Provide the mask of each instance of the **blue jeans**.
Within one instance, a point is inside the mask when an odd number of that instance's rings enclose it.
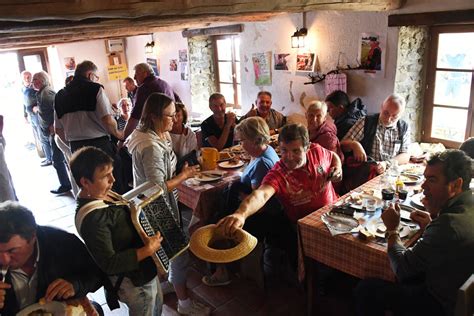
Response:
[[[136,286],[131,282],[129,278],[125,277],[122,282],[118,291],[119,300],[127,305],[129,311],[129,315],[134,316],[160,316],[162,311],[163,297],[158,277],[153,278],[151,281],[141,286]],[[110,277],[112,284],[115,284],[118,277],[114,276]]]

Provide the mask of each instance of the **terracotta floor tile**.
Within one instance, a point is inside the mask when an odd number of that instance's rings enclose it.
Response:
[[[253,311],[249,310],[241,301],[237,299],[234,299],[221,306],[212,313],[212,316],[238,316],[242,315],[249,316],[256,315],[258,314]]]
[[[211,287],[201,284],[193,289],[193,293],[195,294],[212,307],[217,308],[226,303],[234,298],[230,289],[229,286],[215,287]]]

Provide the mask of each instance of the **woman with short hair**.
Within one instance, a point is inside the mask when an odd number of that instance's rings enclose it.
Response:
[[[181,103],[177,102],[175,103],[176,113],[173,123],[173,126],[170,132],[172,143],[173,150],[178,158],[179,160],[191,152],[197,149],[197,140],[196,135],[187,125],[188,114],[185,105]]]

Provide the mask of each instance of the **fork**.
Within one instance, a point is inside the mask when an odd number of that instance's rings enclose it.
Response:
[[[9,267],[4,267],[2,266],[0,270],[0,282],[5,282],[6,275],[8,271]]]

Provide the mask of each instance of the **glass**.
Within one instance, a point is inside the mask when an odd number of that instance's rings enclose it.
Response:
[[[232,47],[231,38],[227,38],[225,39],[218,39],[216,42],[217,46],[218,58],[219,61],[224,60],[232,61]]]
[[[164,115],[165,117],[174,118],[177,116],[177,112],[175,112],[171,114],[164,113]]]
[[[467,108],[469,106],[471,86],[472,73],[468,72],[444,71],[437,71],[435,81],[434,104],[452,106],[463,107]]]
[[[468,110],[460,109],[456,109],[440,107],[433,107],[433,115],[431,133],[431,137],[459,142],[463,142],[464,140],[466,128]]]
[[[222,82],[226,82],[231,83],[233,82],[232,69],[232,62],[220,62],[222,61],[218,62],[219,77],[219,81]]]
[[[234,91],[233,86],[232,84],[220,83],[220,92],[225,98],[227,102],[228,103],[233,104],[234,102]]]
[[[437,62],[437,68],[442,68],[459,69],[470,70],[474,69],[474,33],[443,33],[439,35]]]
[[[241,66],[240,62],[236,62],[235,64],[236,70],[235,68],[236,76],[236,81],[238,84],[241,83],[241,71],[240,66]]]
[[[234,45],[235,55],[235,59],[236,61],[240,61],[240,38],[238,37],[234,37]]]
[[[24,63],[25,65],[25,69],[27,69],[33,74],[39,72],[43,70],[41,60],[41,56],[38,54],[34,54],[36,55],[27,55],[23,56]]]

